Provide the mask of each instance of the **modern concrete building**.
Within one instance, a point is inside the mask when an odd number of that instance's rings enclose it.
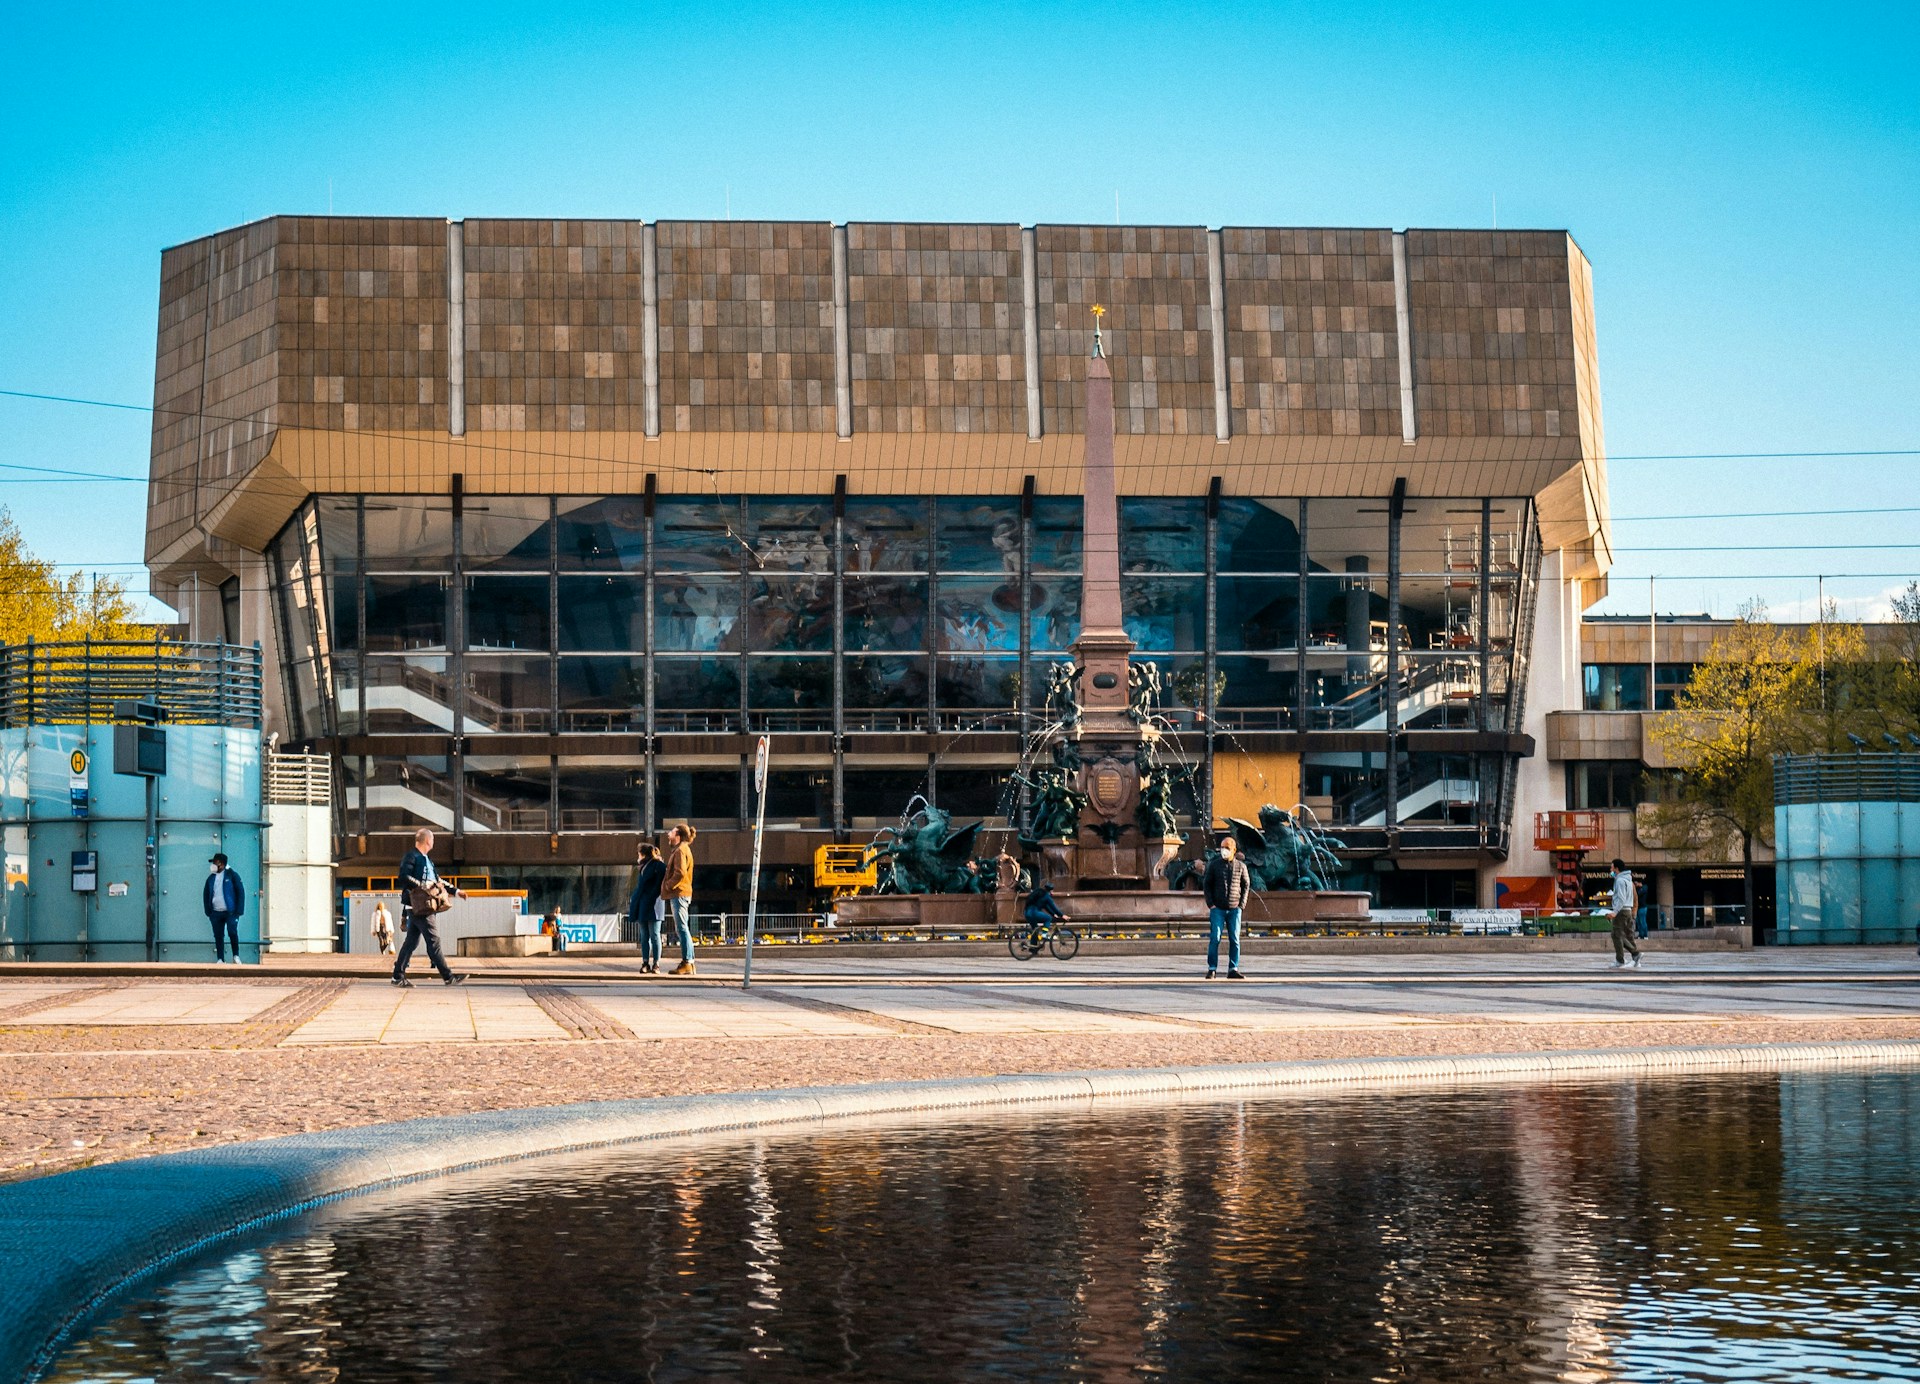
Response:
[[[1530,851],[1530,812],[1560,806],[1565,788],[1538,752],[1547,712],[1579,705],[1579,612],[1604,592],[1610,542],[1590,267],[1567,233],[1342,229],[317,218],[278,217],[212,235],[163,254],[147,561],[196,639],[260,640],[269,650],[271,725],[337,763],[335,845],[342,884],[391,874],[404,833],[423,820],[451,834],[451,863],[577,910],[613,907],[641,831],[680,817],[700,825],[700,906],[726,909],[743,896],[752,735],[774,736],[765,894],[775,908],[805,906],[814,844],[869,836],[921,792],[962,818],[1018,819],[1006,777],[1042,716],[1046,673],[1078,632],[1081,386],[1098,302],[1115,380],[1127,630],[1168,676],[1170,719],[1195,773],[1190,821],[1305,801],[1348,842],[1357,881],[1394,904],[1492,902],[1495,875],[1551,873]]]

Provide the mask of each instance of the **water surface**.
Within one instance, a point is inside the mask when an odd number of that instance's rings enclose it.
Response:
[[[839,1126],[739,1141],[666,1144],[537,1161],[342,1202],[201,1256],[107,1308],[68,1348],[51,1380],[580,1381],[651,1380],[1409,1380],[1912,1380],[1920,1377],[1920,1203],[1912,1188],[1920,1140],[1920,1074],[1821,1073],[1357,1094],[1334,1098],[1114,1106],[950,1121]]]

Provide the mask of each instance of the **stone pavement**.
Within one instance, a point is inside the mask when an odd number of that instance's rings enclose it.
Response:
[[[1136,1033],[1478,1023],[1513,1024],[1638,1022],[1654,1019],[1875,1019],[1920,1017],[1920,971],[1904,948],[1835,948],[1650,956],[1643,968],[1622,972],[1595,956],[1444,957],[1300,957],[1252,971],[1247,981],[1203,980],[1194,959],[1149,956],[1017,963],[1008,958],[836,957],[819,950],[763,956],[754,988],[742,991],[738,958],[708,961],[697,979],[642,975],[622,958],[556,958],[471,969],[468,984],[447,988],[423,972],[411,990],[348,972],[335,981],[276,980],[276,967],[208,969],[204,976],[34,982],[0,978],[0,1053],[53,1031],[253,1028],[303,998],[301,1021],[270,1042],[291,1046],[533,1042],[615,1037],[644,1040],[791,1037],[846,1038],[903,1032],[962,1034]],[[216,1031],[192,1046],[221,1047]]]
[[[301,958],[301,966],[0,969],[0,1178],[137,1154],[411,1117],[612,1098],[1003,1073],[1313,1058],[1641,1047],[1677,1044],[1920,1038],[1920,968],[1905,947],[1650,954],[1642,970],[1617,972],[1598,954],[1515,956],[1259,956],[1247,981],[1203,980],[1198,956],[1100,956],[1018,963],[1004,956],[856,956],[788,947],[757,956],[753,989],[741,991],[738,958],[709,954],[696,980],[643,976],[625,956],[551,957],[473,966],[468,984],[445,988],[421,970],[412,989],[395,989],[354,958]]]

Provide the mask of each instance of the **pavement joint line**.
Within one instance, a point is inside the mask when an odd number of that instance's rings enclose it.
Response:
[[[116,1294],[184,1257],[345,1196],[539,1156],[673,1138],[734,1137],[855,1117],[949,1117],[962,1111],[1145,1098],[1243,1099],[1260,1095],[1555,1080],[1582,1080],[1920,1064],[1920,1040],[1709,1046],[1303,1061],[1199,1067],[1069,1072],[605,1102],[407,1121],[129,1160],[0,1186],[0,1221],[27,1232],[0,1249],[0,1281],[23,1286],[0,1325],[0,1376],[30,1380],[43,1375],[76,1325]],[[48,1243],[62,1244],[62,1255],[47,1255]]]
[[[1245,1026],[1180,1015],[1166,1014],[1150,1010],[1130,1010],[1042,996],[1032,1002],[1052,1008],[1142,1021],[1167,1023],[1175,1026],[1224,1031],[1236,1031]],[[999,1002],[1001,998],[983,987],[962,984],[951,987],[958,993],[978,995]]]
[[[775,1002],[831,1014],[884,1030],[899,1033],[944,1036],[954,1036],[958,1031],[919,1021],[901,1018],[876,1011],[819,999],[813,996],[782,992],[776,989],[762,991],[760,997]],[[865,1035],[838,1035],[856,1037]]]

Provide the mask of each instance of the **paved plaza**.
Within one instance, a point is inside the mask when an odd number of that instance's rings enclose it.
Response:
[[[1074,961],[1015,962],[1003,955],[882,954],[787,946],[757,955],[752,989],[741,989],[739,955],[708,954],[696,979],[643,975],[624,954],[465,962],[466,984],[446,988],[421,968],[411,989],[391,987],[372,958],[276,957],[261,967],[5,968],[0,992],[0,1175],[19,1176],[132,1154],[431,1114],[637,1096],[1007,1072],[1333,1057],[1920,1036],[1920,963],[1906,947],[1650,953],[1642,969],[1617,972],[1603,953],[1255,955],[1246,981],[1204,980],[1200,955],[1104,955],[1092,946]]]

